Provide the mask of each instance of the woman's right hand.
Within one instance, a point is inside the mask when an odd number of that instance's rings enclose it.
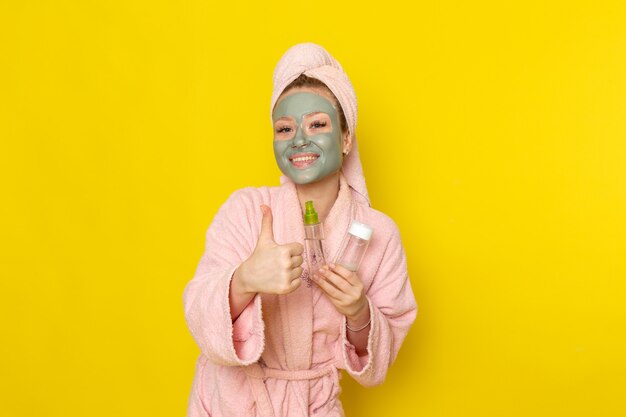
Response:
[[[297,242],[280,245],[274,241],[273,230],[273,219],[270,207],[261,204],[263,215],[260,234],[254,251],[250,257],[242,263],[235,273],[233,279],[238,281],[238,288],[245,293],[287,294],[295,290],[300,286],[302,281],[300,277],[303,271],[302,267],[303,259],[302,255],[304,250],[303,245]]]

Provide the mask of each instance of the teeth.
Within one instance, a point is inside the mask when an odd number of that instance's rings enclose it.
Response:
[[[309,161],[317,159],[317,157],[315,156],[304,156],[302,157],[296,157],[291,160],[294,162],[300,162]]]

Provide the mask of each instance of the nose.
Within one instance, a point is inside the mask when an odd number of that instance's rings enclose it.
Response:
[[[300,147],[308,144],[309,143],[308,139],[304,133],[302,128],[298,127],[295,135],[293,141],[293,146],[296,147]]]

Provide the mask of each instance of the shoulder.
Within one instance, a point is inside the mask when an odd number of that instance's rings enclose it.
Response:
[[[279,192],[280,188],[279,186],[270,187],[266,186],[260,187],[246,187],[233,191],[220,209],[220,211],[234,209],[249,209],[258,208],[261,204],[265,204],[269,205],[274,196]]]
[[[404,252],[400,231],[395,221],[387,214],[364,204],[359,203],[357,207],[357,220],[362,222],[373,228],[373,233],[370,242],[370,250],[374,253],[379,253],[384,257],[389,257],[401,256]]]
[[[233,191],[225,201],[221,205],[217,211],[211,222],[208,233],[212,233],[217,234],[225,232],[229,233],[237,229],[240,236],[254,236],[259,230],[262,216],[261,205],[266,203],[268,206],[275,187],[245,187]]]
[[[384,237],[386,240],[395,239],[399,239],[400,235],[399,228],[393,219],[389,216],[381,211],[378,210],[364,204],[358,204],[358,208],[360,215],[359,217],[363,219],[363,223],[367,224],[374,229],[374,233]]]
[[[283,186],[264,186],[260,187],[245,187],[233,191],[223,204],[219,208],[214,218],[225,220],[226,222],[236,224],[246,224],[253,229],[260,224],[262,216],[261,205],[266,205],[273,209],[276,204],[282,200],[284,190]]]

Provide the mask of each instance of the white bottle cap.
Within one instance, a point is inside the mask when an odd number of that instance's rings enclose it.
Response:
[[[352,235],[360,238],[369,241],[373,233],[373,229],[369,226],[365,224],[359,222],[355,220],[353,220],[349,229],[348,233]]]

